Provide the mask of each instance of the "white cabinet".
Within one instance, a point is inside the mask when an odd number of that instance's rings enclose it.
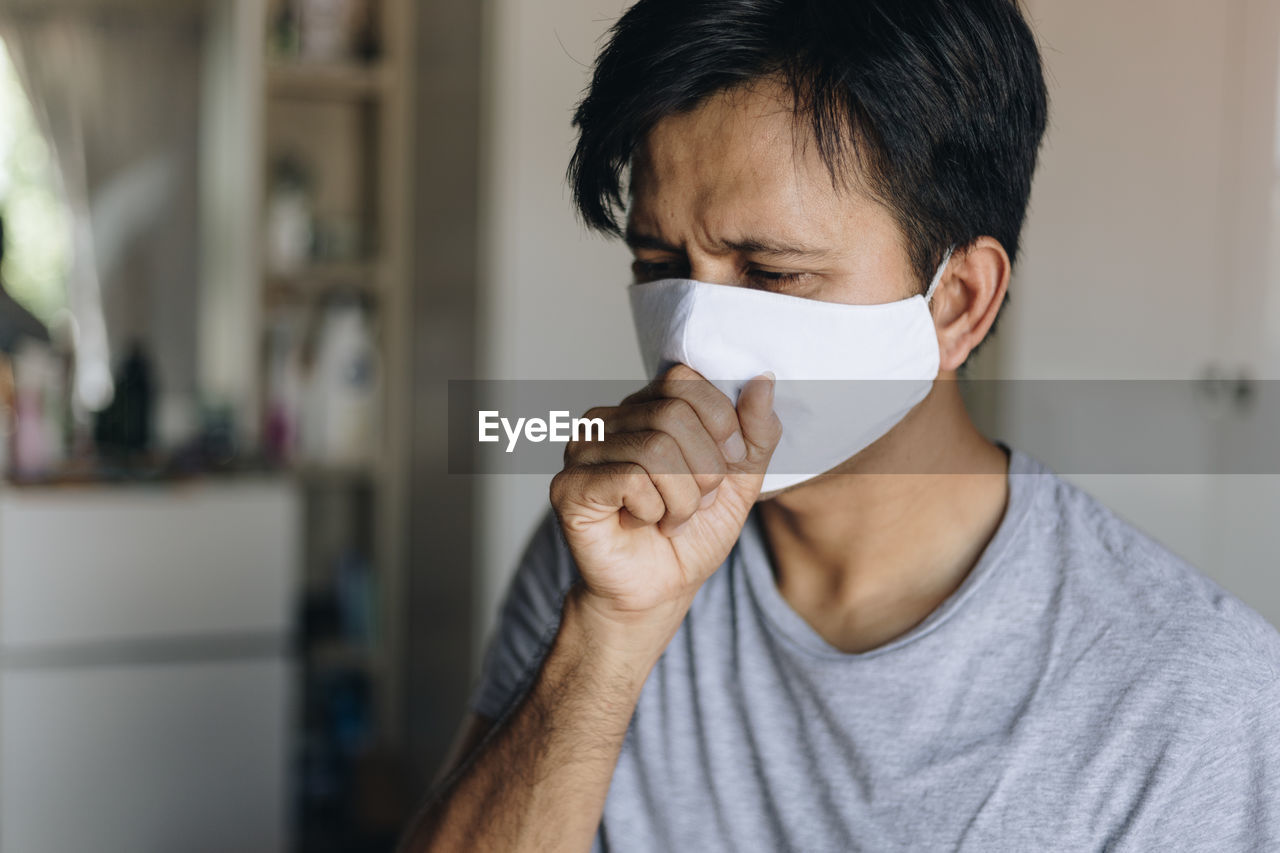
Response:
[[[101,853],[276,853],[285,851],[287,664],[278,657],[243,660],[93,665],[62,665],[6,669],[0,687],[0,748],[3,752],[0,782],[0,849],[7,853],[46,853],[90,850]]]
[[[288,656],[289,616],[299,560],[299,503],[292,486],[280,481],[229,481],[183,485],[0,490],[0,853],[41,853],[87,849],[113,853],[279,853],[288,847],[288,742],[292,664]]]
[[[178,636],[195,637],[259,633],[278,635],[287,623],[294,566],[298,565],[298,508],[290,489],[280,483],[234,482],[157,488],[21,489],[4,493],[0,503],[0,645],[9,650],[91,642],[130,642]]]

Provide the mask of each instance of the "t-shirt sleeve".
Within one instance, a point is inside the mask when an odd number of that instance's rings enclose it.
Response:
[[[1182,759],[1172,761],[1162,781],[1154,786],[1146,808],[1118,850],[1217,851],[1224,853],[1280,850],[1280,677],[1251,696],[1242,697],[1241,703],[1225,720],[1217,721],[1212,728]]]
[[[504,596],[496,626],[488,641],[478,682],[473,690],[470,706],[475,713],[492,720],[498,719],[523,695],[539,668],[558,629],[564,597],[578,575],[553,512],[548,511],[530,538]]]

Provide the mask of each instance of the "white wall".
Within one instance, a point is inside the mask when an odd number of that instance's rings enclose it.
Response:
[[[1034,378],[1196,378],[1212,362],[1258,361],[1265,347],[1263,316],[1280,309],[1280,291],[1268,266],[1273,231],[1269,203],[1275,180],[1277,7],[1272,0],[1125,0],[1026,0],[1029,18],[1040,42],[1050,94],[1050,125],[1033,189],[1021,261],[1004,327],[1007,376]]]
[[[517,0],[490,0],[486,25],[485,138],[490,143],[483,159],[482,267],[480,379],[624,378],[642,375],[624,289],[629,282],[629,255],[622,243],[587,234],[574,216],[564,176],[573,147],[572,110],[588,81],[590,66],[601,43],[601,36],[628,4],[622,0],[547,0],[534,4]],[[477,628],[487,637],[502,590],[533,524],[547,510],[549,476],[491,476],[481,481],[477,550],[482,568]]]
[[[1062,472],[1193,563],[1280,625],[1280,533],[1272,522],[1280,503],[1280,476],[1214,474],[1225,460],[1246,471],[1247,460],[1274,456],[1274,434],[1251,437],[1246,412],[1219,412],[1216,420],[1197,404],[1194,384],[1212,364],[1233,375],[1280,378],[1280,210],[1277,117],[1280,9],[1272,0],[1125,0],[1027,0],[1032,25],[1040,41],[1050,93],[1050,126],[1032,194],[1023,255],[1002,330],[1003,373],[1011,379],[1185,379],[1186,405],[1169,416],[1197,431],[1201,458],[1186,461],[1204,474],[1134,474]],[[1008,432],[1045,440],[1040,452],[1049,456],[1072,443],[1117,442],[1121,436],[1100,434],[1067,408],[1043,407],[1036,411],[1006,406]],[[1145,440],[1158,443],[1170,429],[1156,429]]]

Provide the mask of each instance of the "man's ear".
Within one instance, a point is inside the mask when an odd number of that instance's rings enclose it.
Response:
[[[941,357],[940,371],[957,370],[988,333],[1005,298],[1011,271],[1011,262],[1002,244],[993,238],[983,236],[953,255],[933,296],[931,308],[937,331]]]

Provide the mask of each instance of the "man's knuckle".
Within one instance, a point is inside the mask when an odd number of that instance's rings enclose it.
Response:
[[[571,442],[567,444],[563,453],[563,465],[568,466],[578,464],[581,460],[580,456],[582,448],[578,442]]]
[[[550,485],[550,496],[552,504],[559,504],[563,502],[567,496],[571,488],[570,484],[573,474],[571,470],[567,468],[554,476]]]
[[[657,461],[669,459],[675,453],[680,451],[674,438],[668,433],[657,430],[652,430],[643,434],[640,440],[640,450],[645,457]]]
[[[638,462],[630,461],[613,465],[610,470],[612,475],[625,483],[630,487],[634,488],[638,486],[643,489],[645,483],[649,482],[649,475],[646,469]]]
[[[690,367],[682,363],[677,363],[665,371],[662,378],[665,380],[686,380],[697,376],[697,373]]]
[[[656,401],[653,405],[652,412],[655,423],[662,425],[673,426],[687,423],[690,416],[696,419],[696,414],[691,406],[686,400],[676,397],[667,397]]]

